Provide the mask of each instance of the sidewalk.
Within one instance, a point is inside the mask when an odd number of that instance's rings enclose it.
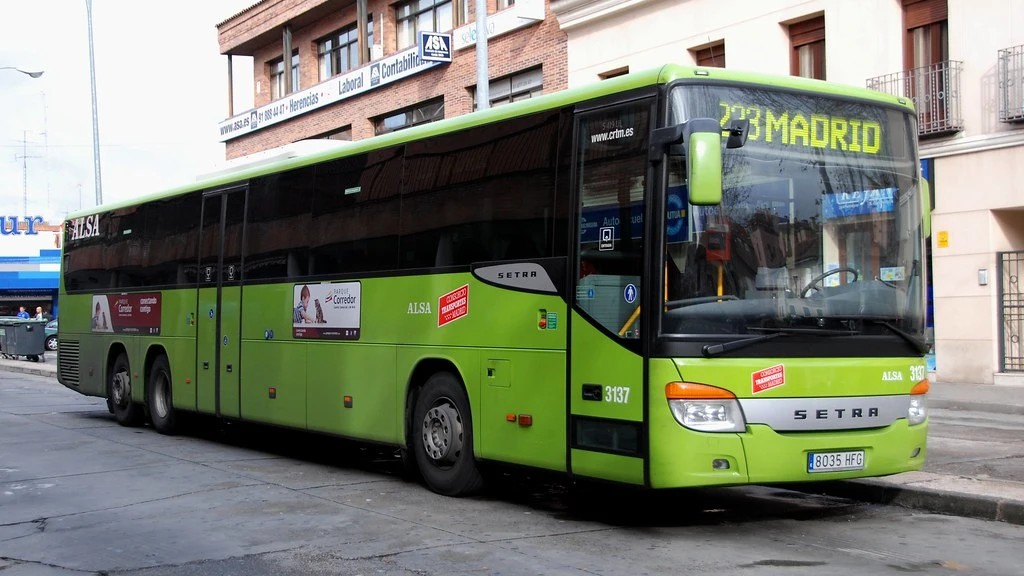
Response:
[[[927,459],[924,470],[880,478],[807,484],[786,487],[812,493],[822,493],[919,510],[1024,525],[1024,387],[1012,386],[934,383],[929,394],[930,422]],[[43,362],[0,359],[0,371],[12,371],[56,377],[56,354],[49,352]]]

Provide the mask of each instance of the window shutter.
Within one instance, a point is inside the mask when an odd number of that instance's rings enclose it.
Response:
[[[824,16],[820,16],[791,24],[789,28],[791,43],[794,48],[815,42],[825,40],[825,25]]]
[[[930,24],[943,21],[947,19],[947,0],[903,0],[903,4],[905,27],[909,30]]]

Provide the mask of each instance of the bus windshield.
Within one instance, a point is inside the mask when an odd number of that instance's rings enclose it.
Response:
[[[686,200],[685,161],[680,150],[670,152],[668,190],[666,195],[665,294],[661,332],[668,335],[759,334],[774,331],[812,329],[822,333],[892,333],[894,328],[917,339],[924,331],[924,312],[922,238],[915,118],[907,111],[862,101],[758,88],[723,86],[681,86],[671,92],[670,123],[696,118],[716,118],[724,126],[736,119],[749,119],[748,141],[743,147],[723,150],[723,201],[719,206],[690,206]]]

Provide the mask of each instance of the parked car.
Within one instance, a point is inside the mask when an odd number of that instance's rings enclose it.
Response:
[[[53,319],[46,324],[44,330],[46,335],[45,342],[45,349],[48,351],[57,351],[58,347],[58,339],[57,335],[58,331],[58,319]]]

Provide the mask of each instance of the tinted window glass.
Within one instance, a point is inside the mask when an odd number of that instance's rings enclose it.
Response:
[[[402,148],[394,148],[336,160],[317,166],[310,231],[310,274],[315,275],[356,273],[394,269],[397,258],[399,206],[399,188],[401,179],[402,159]]]
[[[140,272],[142,284],[146,286],[179,286],[195,282],[195,264],[201,205],[201,196],[198,192],[154,202],[143,208],[145,225],[141,232],[145,265]]]
[[[554,203],[559,112],[548,112],[408,144],[402,205],[400,264],[402,268],[424,268],[466,265],[475,262],[509,259],[527,259],[551,256],[553,251],[551,239]]]
[[[244,276],[246,280],[297,277],[305,276],[308,271],[308,246],[310,226],[314,168],[306,167],[284,173],[257,178],[250,184],[246,236],[246,251]]]

